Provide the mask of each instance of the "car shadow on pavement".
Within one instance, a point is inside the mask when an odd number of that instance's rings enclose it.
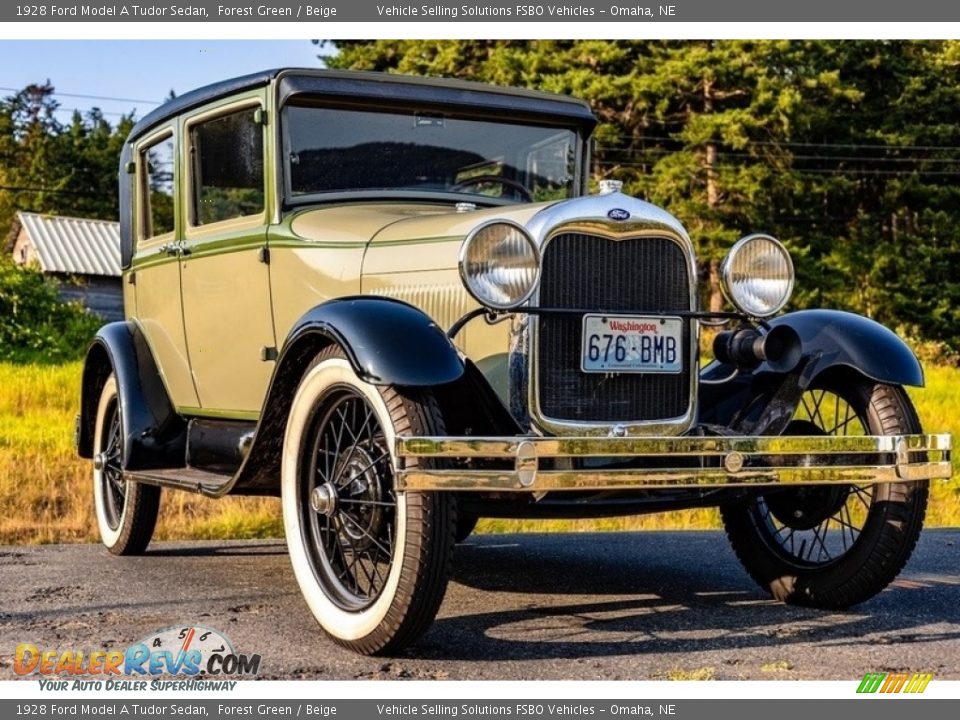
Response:
[[[565,535],[561,545],[550,535],[517,542],[488,536],[459,547],[453,581],[478,592],[503,594],[494,603],[478,601],[479,612],[471,613],[469,607],[454,609],[455,617],[442,617],[417,649],[420,657],[474,659],[588,658],[597,656],[695,652],[811,643],[827,647],[937,642],[960,639],[960,576],[925,572],[909,565],[906,573],[881,594],[845,613],[787,606],[772,600],[750,581],[719,533],[615,533]],[[492,604],[501,609],[495,612],[481,611]]]
[[[162,543],[150,545],[144,556],[149,557],[194,557],[270,555],[287,555],[287,545],[281,540],[252,543],[248,541],[233,541],[222,543],[198,544],[194,543],[186,544],[166,545]]]

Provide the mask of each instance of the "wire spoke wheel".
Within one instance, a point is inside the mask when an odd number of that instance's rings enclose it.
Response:
[[[897,576],[911,555],[922,528],[928,496],[928,482],[897,481],[868,484],[828,484],[764,490],[720,509],[728,539],[743,567],[759,585],[784,602],[835,610],[848,608],[879,593]],[[829,435],[897,435],[923,432],[909,395],[899,386],[879,383],[854,372],[839,371],[818,377],[802,397],[784,434],[804,436]]]
[[[445,435],[444,418],[435,396],[427,390],[377,386],[361,380],[339,346],[329,346],[318,353],[303,373],[290,407],[284,437],[281,471],[281,495],[285,533],[292,566],[305,601],[324,632],[340,645],[365,654],[388,654],[414,643],[429,627],[441,604],[452,564],[456,515],[455,498],[441,493],[396,492],[392,448],[398,435]]]
[[[367,607],[377,599],[383,590],[390,572],[395,547],[397,502],[394,491],[391,465],[384,432],[368,402],[349,387],[332,388],[309,436],[313,439],[309,462],[304,464],[302,507],[310,544],[309,555],[316,576],[334,601],[345,610],[357,610]]]
[[[95,512],[101,540],[111,553],[119,555],[141,554],[149,543],[156,525],[159,508],[160,487],[145,485],[128,479],[123,470],[125,439],[121,398],[116,377],[110,374],[104,384],[97,410],[94,441],[93,484]]]
[[[814,567],[830,564],[847,554],[857,542],[863,530],[875,498],[875,485],[843,485],[839,486],[811,486],[768,493],[757,498],[754,519],[761,536],[789,562],[799,567]],[[869,421],[840,395],[824,388],[805,392],[785,435],[868,435]]]
[[[121,467],[120,451],[122,442],[120,417],[118,405],[115,400],[108,411],[105,438],[105,445],[102,451],[102,467],[100,480],[106,518],[110,528],[116,530],[120,525],[126,503],[126,482]]]

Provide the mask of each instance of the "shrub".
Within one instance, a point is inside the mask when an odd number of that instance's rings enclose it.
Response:
[[[0,360],[19,362],[60,362],[81,357],[89,341],[102,323],[101,319],[78,304],[65,302],[60,299],[55,285],[44,277],[39,270],[15,265],[9,258],[1,258],[0,263]]]

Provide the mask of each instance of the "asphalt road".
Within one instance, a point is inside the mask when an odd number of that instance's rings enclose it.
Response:
[[[435,625],[418,646],[393,659],[358,657],[325,640],[299,595],[283,543],[274,541],[157,543],[141,558],[114,558],[95,545],[0,548],[0,679],[12,679],[12,650],[19,641],[67,649],[127,646],[150,632],[171,625],[197,623],[224,631],[240,652],[261,653],[263,678],[360,679],[661,679],[681,671],[723,679],[853,679],[868,671],[925,670],[942,679],[960,677],[960,531],[926,531],[905,572],[886,592],[848,613],[831,613],[787,607],[768,600],[743,573],[722,535],[714,532],[476,536],[458,548],[456,571]]]

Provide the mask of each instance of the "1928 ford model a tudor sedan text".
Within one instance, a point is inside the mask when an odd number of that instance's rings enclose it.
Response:
[[[921,530],[930,479],[950,476],[950,437],[924,434],[904,387],[924,383],[917,359],[893,333],[863,317],[823,309],[775,316],[790,298],[795,273],[787,250],[769,235],[749,235],[732,246],[721,270],[730,313],[699,312],[695,248],[678,219],[601,181],[599,194],[587,194],[588,141],[596,121],[585,103],[560,96],[453,81],[325,71],[281,70],[244,77],[182,95],[141,120],[130,135],[120,167],[125,321],[104,326],[89,349],[83,376],[77,447],[93,464],[96,512],[103,541],[114,554],[143,552],[152,536],[161,486],[208,494],[280,494],[291,562],[308,605],[325,631],[339,643],[363,653],[390,653],[416,640],[432,622],[444,595],[454,547],[482,516],[589,517],[719,505],[732,547],[753,579],[780,600],[825,608],[845,608],[880,592],[904,566]],[[700,325],[726,321],[714,344],[715,360],[700,368]]]

